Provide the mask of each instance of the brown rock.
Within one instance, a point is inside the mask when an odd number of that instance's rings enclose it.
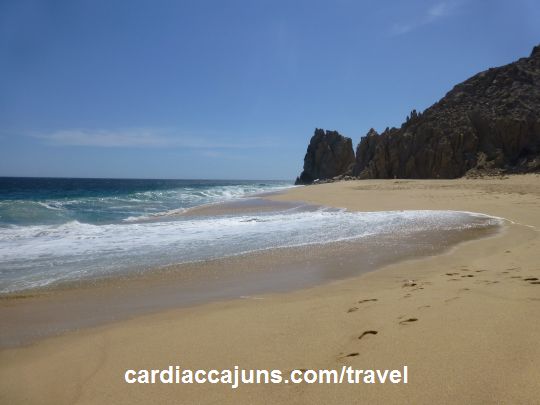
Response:
[[[350,175],[355,162],[354,152],[351,139],[341,135],[336,131],[326,131],[322,129],[316,129],[314,134],[310,141],[304,160],[304,169],[300,176],[296,179],[296,184],[311,184],[316,180],[320,181],[333,178],[344,175]]]

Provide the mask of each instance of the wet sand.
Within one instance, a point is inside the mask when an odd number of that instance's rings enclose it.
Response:
[[[297,188],[271,198],[282,201],[302,201],[357,210],[446,209],[480,212],[509,219],[505,231],[495,236],[462,244],[446,253],[420,259],[400,261],[362,275],[292,292],[252,295],[248,297],[165,311],[45,339],[26,347],[1,350],[0,355],[0,399],[9,403],[178,403],[495,403],[534,403],[540,395],[540,350],[536,347],[540,336],[540,324],[536,323],[540,302],[540,285],[534,279],[539,277],[540,177],[532,175],[505,179],[438,181],[374,181],[348,182]],[[122,381],[125,368],[159,368],[178,363],[185,368],[230,368],[235,365],[247,368],[337,368],[345,364],[358,368],[410,367],[410,382],[406,385],[283,385],[243,386],[236,390],[220,385],[183,386],[175,385],[128,386]],[[277,258],[266,257],[255,261],[269,263]],[[293,258],[279,254],[278,259],[287,262]],[[364,335],[369,330],[378,333]]]
[[[249,297],[262,294],[292,291],[359,275],[398,261],[441,253],[460,243],[496,234],[501,228],[496,225],[485,228],[456,231],[418,233],[404,241],[391,235],[382,235],[376,239],[362,239],[354,241],[269,250],[214,260],[168,266],[163,268],[150,269],[136,274],[66,283],[43,288],[12,293],[0,296],[0,348],[13,347],[28,344],[47,337],[57,335],[74,330],[132,318],[139,315],[153,313],[167,309],[192,306],[220,300]]]

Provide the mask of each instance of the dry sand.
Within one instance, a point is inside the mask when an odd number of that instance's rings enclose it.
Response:
[[[447,209],[480,212],[508,219],[505,229],[497,236],[462,244],[447,254],[394,264],[356,278],[283,294],[271,294],[174,310],[74,332],[40,341],[31,346],[0,351],[0,403],[99,403],[258,403],[317,404],[342,403],[483,404],[487,403],[528,404],[540,403],[540,284],[528,279],[540,278],[540,175],[528,175],[499,179],[432,181],[354,181],[298,188],[272,198],[280,200],[297,200],[357,210]],[[293,369],[332,369],[347,365],[360,369],[409,367],[408,385],[245,385],[235,390],[223,385],[127,385],[123,379],[126,368],[162,368],[171,364],[196,369],[227,369],[237,365],[244,368]],[[414,286],[404,286],[404,280],[414,280]],[[377,332],[359,337],[369,329]]]

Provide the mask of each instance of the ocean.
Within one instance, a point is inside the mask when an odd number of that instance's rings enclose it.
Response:
[[[159,180],[110,179],[9,178],[0,178],[0,293],[9,293],[71,281],[88,280],[134,272],[148,271],[166,265],[208,260],[264,250],[373,238],[385,234],[401,238],[428,231],[442,232],[493,226],[499,220],[480,214],[449,211],[413,211],[356,213],[334,208],[316,207],[301,203],[269,203],[264,201],[264,193],[281,191],[294,186],[288,181]]]

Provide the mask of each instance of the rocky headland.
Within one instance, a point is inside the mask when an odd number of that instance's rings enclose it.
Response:
[[[412,111],[400,128],[387,128],[380,134],[372,129],[361,139],[354,154],[352,140],[335,132],[316,129],[308,147],[304,162],[304,169],[295,184],[306,184],[352,178],[368,179],[401,178],[454,178],[487,174],[539,172],[540,168],[540,45],[534,48],[530,56],[501,67],[488,69],[455,86],[440,100],[422,112]]]
[[[351,139],[341,135],[336,131],[326,131],[322,129],[315,129],[315,133],[311,139],[304,160],[304,170],[296,180],[296,184],[310,184],[316,180],[329,179],[339,176],[345,173],[352,173],[355,165],[355,157]]]

